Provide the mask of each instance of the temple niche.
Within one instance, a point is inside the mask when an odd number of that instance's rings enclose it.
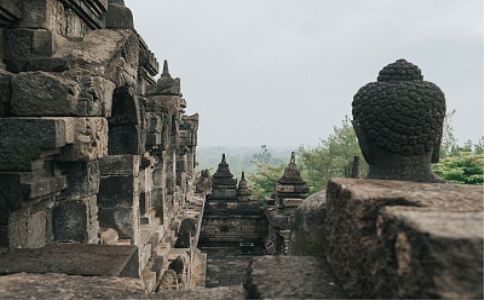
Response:
[[[43,249],[53,244],[67,247],[65,243],[89,244],[89,247],[75,250],[94,254],[99,247],[116,246],[130,254],[123,258],[114,256],[112,263],[130,268],[128,274],[144,279],[147,291],[156,289],[171,263],[180,256],[175,247],[179,229],[186,218],[192,222],[201,211],[194,184],[198,121],[198,115],[185,116],[186,101],[181,93],[180,79],[171,77],[165,60],[160,80],[154,80],[159,70],[159,63],[144,40],[134,29],[132,13],[122,0],[75,1],[71,0],[0,1],[0,191],[0,248],[15,249]],[[184,240],[177,245],[189,254],[184,259],[182,288],[191,285],[191,263],[197,254],[196,243],[182,235]],[[195,233],[190,231],[189,236],[198,236],[199,221],[194,223]]]

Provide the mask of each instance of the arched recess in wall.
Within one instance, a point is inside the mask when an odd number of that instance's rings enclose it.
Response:
[[[109,155],[130,154],[138,154],[143,153],[144,145],[142,138],[142,124],[141,111],[136,92],[134,87],[124,85],[115,89],[113,96],[113,105],[111,118],[108,120],[109,124],[109,138],[108,151]]]

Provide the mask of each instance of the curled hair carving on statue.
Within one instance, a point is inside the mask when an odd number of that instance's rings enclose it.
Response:
[[[379,73],[377,81],[365,85],[357,92],[352,103],[352,110],[354,121],[358,123],[368,141],[384,148],[389,152],[396,153],[406,156],[421,155],[439,148],[446,108],[445,97],[442,91],[433,83],[424,81],[420,68],[402,59],[383,68]],[[438,161],[438,153],[433,153],[432,162]]]

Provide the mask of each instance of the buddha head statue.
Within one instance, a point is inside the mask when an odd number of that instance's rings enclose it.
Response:
[[[368,83],[359,90],[354,97],[352,104],[353,123],[363,155],[370,167],[367,178],[411,181],[422,182],[446,182],[433,174],[431,170],[431,163],[438,162],[446,106],[443,92],[433,83],[424,81],[419,67],[401,59],[384,67],[379,73],[377,82]]]

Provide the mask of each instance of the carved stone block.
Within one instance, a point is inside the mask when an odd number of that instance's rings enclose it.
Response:
[[[6,119],[0,119],[0,153],[0,170],[7,171],[26,171],[31,169],[31,163],[33,159],[39,158],[44,149],[53,149],[63,147],[66,143],[66,124],[64,120],[60,119],[47,119],[10,118]]]
[[[108,143],[107,139],[108,133],[108,126],[106,118],[65,118],[67,130],[68,130],[67,139],[67,145],[63,150],[59,158],[60,160],[67,161],[92,161],[103,157],[108,154]]]
[[[93,194],[97,194],[99,190],[99,165],[97,160],[92,162],[80,162],[64,163],[63,165],[64,171],[67,175],[69,184],[69,188],[63,191],[64,192],[59,196],[64,199],[68,199],[72,200],[87,197]]]
[[[38,29],[42,28],[52,30],[58,32],[62,32],[65,27],[64,7],[58,0],[24,0],[19,2],[22,12],[22,17],[20,21],[15,23],[14,26],[18,27]]]
[[[13,115],[20,116],[74,116],[97,117],[111,117],[112,97],[115,86],[112,82],[108,81],[101,77],[92,75],[86,72],[78,71],[71,71],[57,75],[41,72],[16,74],[12,78],[12,100],[10,106],[10,110]]]

